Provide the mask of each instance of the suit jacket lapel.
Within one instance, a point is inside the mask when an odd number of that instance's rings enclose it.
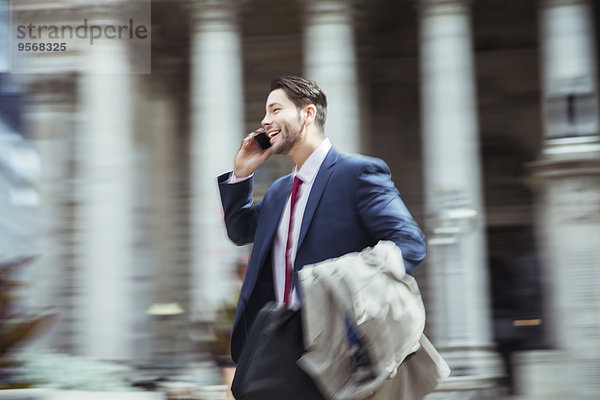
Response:
[[[339,153],[332,147],[323,162],[318,172],[312,187],[304,213],[297,248],[300,249],[320,200],[327,185],[329,179],[333,171],[333,167],[339,157]]]

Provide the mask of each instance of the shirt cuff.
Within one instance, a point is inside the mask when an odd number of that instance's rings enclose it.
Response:
[[[233,171],[230,174],[229,179],[225,182],[228,184],[233,184],[241,182],[249,179],[254,176],[252,174],[246,177],[240,178],[235,175]]]

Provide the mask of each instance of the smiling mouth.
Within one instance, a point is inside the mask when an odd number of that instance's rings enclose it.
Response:
[[[267,137],[268,135],[269,139],[271,139],[276,136],[280,133],[280,130],[272,130],[267,132]]]

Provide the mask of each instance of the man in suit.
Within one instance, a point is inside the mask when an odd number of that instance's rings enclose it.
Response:
[[[388,166],[381,159],[340,153],[331,144],[324,132],[327,104],[326,96],[316,83],[298,77],[282,76],[271,82],[271,90],[266,102],[266,113],[261,123],[270,138],[271,147],[262,151],[254,141],[254,132],[245,138],[236,157],[233,171],[222,175],[218,179],[227,230],[230,239],[238,245],[254,243],[251,256],[241,292],[232,332],[231,351],[233,360],[237,362],[257,313],[267,302],[275,300],[293,309],[299,308],[302,298],[296,273],[304,266],[359,251],[382,240],[391,240],[401,249],[407,272],[411,274],[424,258],[426,253],[424,236],[402,201],[392,181]],[[273,154],[286,154],[295,164],[294,172],[274,182],[260,203],[252,204],[252,175]]]

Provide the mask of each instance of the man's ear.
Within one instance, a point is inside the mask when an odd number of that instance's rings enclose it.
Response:
[[[308,105],[304,107],[304,118],[305,122],[310,123],[314,123],[316,116],[317,110],[315,105],[311,104]]]

